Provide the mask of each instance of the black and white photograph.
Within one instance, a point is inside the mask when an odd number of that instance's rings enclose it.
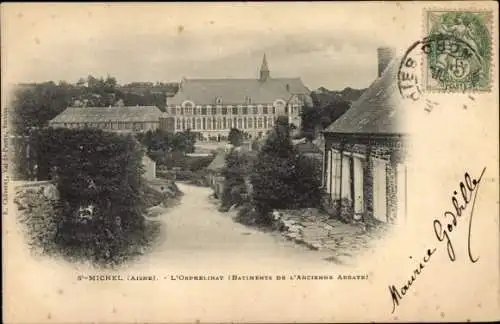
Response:
[[[278,2],[146,3],[71,4],[23,3],[2,5],[2,214],[6,323],[135,322],[303,322],[495,320],[499,318],[498,119],[498,7],[492,2],[395,3],[383,2]],[[470,303],[451,296],[472,295]],[[459,287],[462,277],[475,279]]]

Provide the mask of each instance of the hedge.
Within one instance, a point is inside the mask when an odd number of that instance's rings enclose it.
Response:
[[[144,218],[142,217],[145,207],[142,178],[143,169],[142,160],[143,153],[138,143],[132,136],[115,134],[93,129],[49,129],[40,130],[37,135],[38,160],[40,168],[50,171],[50,176],[55,182],[60,195],[61,211],[56,238],[57,244],[75,257],[90,258],[99,263],[112,264],[121,262],[129,254],[130,250],[146,243]]]

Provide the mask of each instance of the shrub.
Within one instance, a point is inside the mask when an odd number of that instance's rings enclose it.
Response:
[[[108,264],[118,263],[127,257],[129,250],[146,242],[144,219],[142,215],[145,209],[144,190],[142,179],[142,152],[136,140],[130,135],[125,136],[91,129],[76,130],[62,129],[43,129],[38,135],[39,161],[52,171],[59,192],[62,208],[56,238],[57,244],[76,256],[90,258],[99,263]]]
[[[274,209],[288,209],[312,207],[316,207],[320,205],[321,197],[322,196],[320,178],[318,178],[315,163],[310,159],[299,154],[292,145],[290,138],[290,127],[287,121],[279,118],[275,128],[269,136],[260,151],[251,176],[251,182],[253,190],[253,197],[257,210],[262,216],[264,223],[271,223],[270,211]]]
[[[226,161],[224,169],[221,171],[224,178],[224,188],[221,199],[221,204],[223,208],[228,208],[233,205],[239,205],[245,202],[248,193],[245,178],[248,177],[248,170],[250,169],[253,162],[253,158],[250,154],[232,149],[230,153],[226,157]]]

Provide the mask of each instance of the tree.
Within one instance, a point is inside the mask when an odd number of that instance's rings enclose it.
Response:
[[[238,129],[236,128],[231,128],[231,129],[228,136],[228,140],[233,146],[237,147],[242,145],[244,138],[244,133]]]
[[[197,134],[188,130],[184,131],[186,132],[172,133],[161,129],[157,129],[153,131],[150,130],[144,133],[140,133],[136,135],[139,142],[145,146],[148,152],[155,161],[162,163],[165,158],[167,158],[167,155],[172,156],[171,152],[175,152],[175,156],[181,156],[185,154],[194,152]]]
[[[351,102],[359,98],[365,90],[363,89],[358,90],[349,88],[347,88],[341,91],[330,91],[324,88],[323,88],[318,91],[311,93],[312,105],[306,105],[301,113],[302,117],[302,134],[311,139],[315,137],[318,130],[321,130],[327,127],[345,113],[350,107]]]
[[[269,224],[272,220],[269,216],[272,209],[288,209],[318,206],[321,198],[320,180],[317,176],[314,165],[307,157],[300,155],[293,146],[290,137],[290,126],[286,117],[277,119],[276,126],[262,147],[253,168],[250,179],[252,185],[253,201],[260,217],[260,222]]]

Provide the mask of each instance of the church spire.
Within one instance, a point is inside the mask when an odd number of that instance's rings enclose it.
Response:
[[[260,81],[266,81],[270,76],[270,72],[268,66],[267,60],[266,58],[266,54],[264,54],[262,64],[260,70]]]

